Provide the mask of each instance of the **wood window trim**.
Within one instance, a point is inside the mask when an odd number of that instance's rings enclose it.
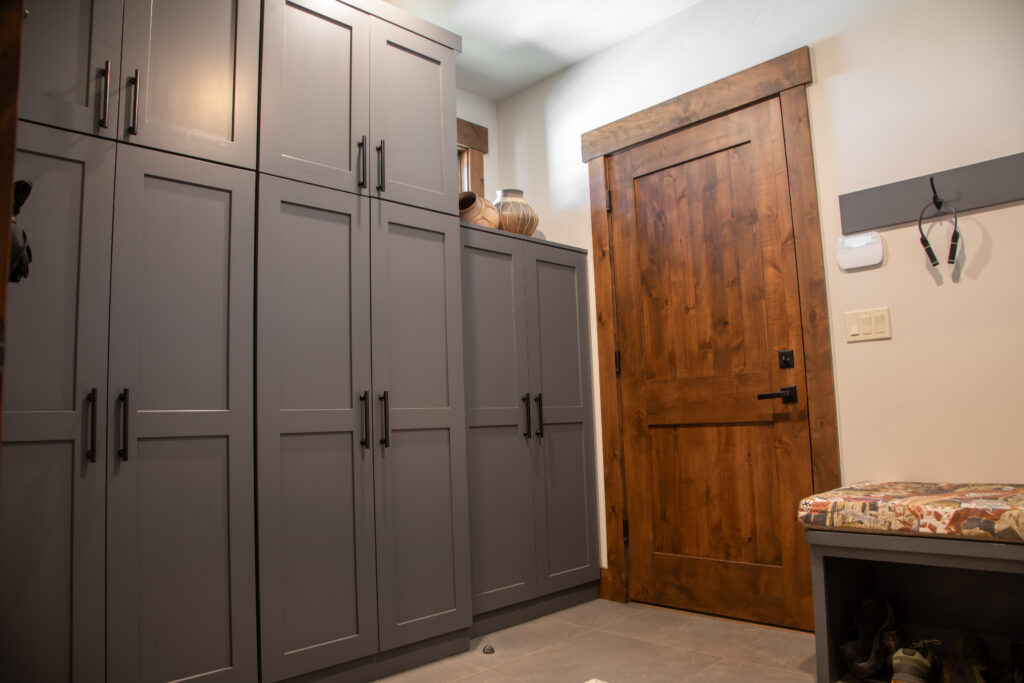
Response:
[[[457,138],[460,191],[471,190],[481,197],[485,197],[485,193],[483,156],[488,153],[488,129],[484,127],[459,118],[457,122]]]
[[[614,359],[616,347],[610,236],[610,213],[606,210],[607,156],[620,151],[766,99],[777,97],[780,101],[789,180],[804,341],[813,486],[816,493],[840,486],[836,406],[819,212],[805,86],[812,81],[808,47],[804,47],[583,134],[581,140],[583,160],[589,165],[590,194],[603,458],[607,552],[607,566],[601,573],[601,597],[624,602],[628,599],[628,580],[623,528],[626,509],[620,399]]]

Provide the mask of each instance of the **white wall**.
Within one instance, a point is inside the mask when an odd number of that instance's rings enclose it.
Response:
[[[587,169],[580,159],[581,133],[802,46],[810,45],[814,82],[807,91],[819,197],[836,377],[843,482],[871,479],[946,480],[1024,482],[1024,463],[1017,420],[1024,417],[1024,357],[1024,302],[1024,204],[977,212],[960,220],[964,250],[957,279],[945,263],[935,273],[927,266],[914,225],[885,229],[886,261],[881,268],[849,274],[837,269],[833,247],[841,231],[837,195],[860,189],[1024,151],[1024,3],[1020,0],[707,0],[498,104],[499,171],[502,185],[522,188],[541,217],[541,230],[550,239],[591,248]],[[842,311],[879,307],[891,307],[893,340],[847,344],[843,337]],[[935,224],[931,234],[943,253],[948,243],[950,224]]]
[[[484,185],[487,198],[493,201],[496,191],[501,188],[497,185],[498,177],[499,156],[497,133],[498,122],[497,115],[497,106],[495,102],[470,92],[456,89],[456,109],[457,117],[479,125],[488,128],[488,141],[489,151],[484,156]]]

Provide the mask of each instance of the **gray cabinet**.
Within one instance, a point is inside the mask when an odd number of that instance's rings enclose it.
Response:
[[[15,178],[30,180],[35,187],[18,220],[30,237],[34,257],[29,278],[9,286],[3,412],[3,469],[0,488],[0,679],[7,681],[104,681],[104,516],[107,452],[103,413],[107,392],[106,372],[109,274],[115,147],[113,142],[24,123],[18,129]]]
[[[59,2],[55,0],[25,0],[24,6],[29,15],[23,23],[22,47],[19,84],[19,114],[21,118],[89,134],[114,137],[117,126],[120,74],[122,0],[99,0],[72,2]]]
[[[372,359],[374,412],[378,418],[374,444],[374,470],[380,648],[385,650],[470,626],[471,620],[463,389],[459,225],[454,217],[385,202],[376,202],[373,207],[371,242]]]
[[[261,620],[263,676],[271,681],[318,670],[468,627],[471,622],[457,221],[454,217],[261,174],[257,315],[257,439]]]
[[[597,510],[586,293],[586,258],[578,251],[484,230],[463,228],[463,283],[473,600],[474,612],[479,614],[598,579]]]
[[[371,430],[370,326],[369,199],[261,174],[260,185],[257,315],[257,449],[262,673],[266,681],[276,681],[375,653],[378,649],[373,484],[373,444]]]
[[[105,413],[108,429],[107,538],[107,679],[112,681],[200,679],[214,681],[253,681],[257,677],[253,500],[253,339],[254,173],[130,146],[118,145],[110,298],[109,383]]]
[[[267,0],[264,16],[260,146],[260,171],[451,214],[457,213],[458,179],[457,175],[454,49],[336,0]]]
[[[29,0],[26,5],[19,114],[22,119],[255,169],[260,5],[259,0]]]

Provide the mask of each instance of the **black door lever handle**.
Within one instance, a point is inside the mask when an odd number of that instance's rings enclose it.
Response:
[[[798,400],[796,386],[789,386],[783,387],[778,392],[762,393],[757,394],[757,400],[763,400],[781,398],[783,403],[796,403]]]

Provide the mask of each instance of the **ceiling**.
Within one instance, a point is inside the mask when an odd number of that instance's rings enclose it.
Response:
[[[695,4],[699,0],[388,0],[393,4],[463,37],[463,52],[456,60],[458,88],[498,101]]]

